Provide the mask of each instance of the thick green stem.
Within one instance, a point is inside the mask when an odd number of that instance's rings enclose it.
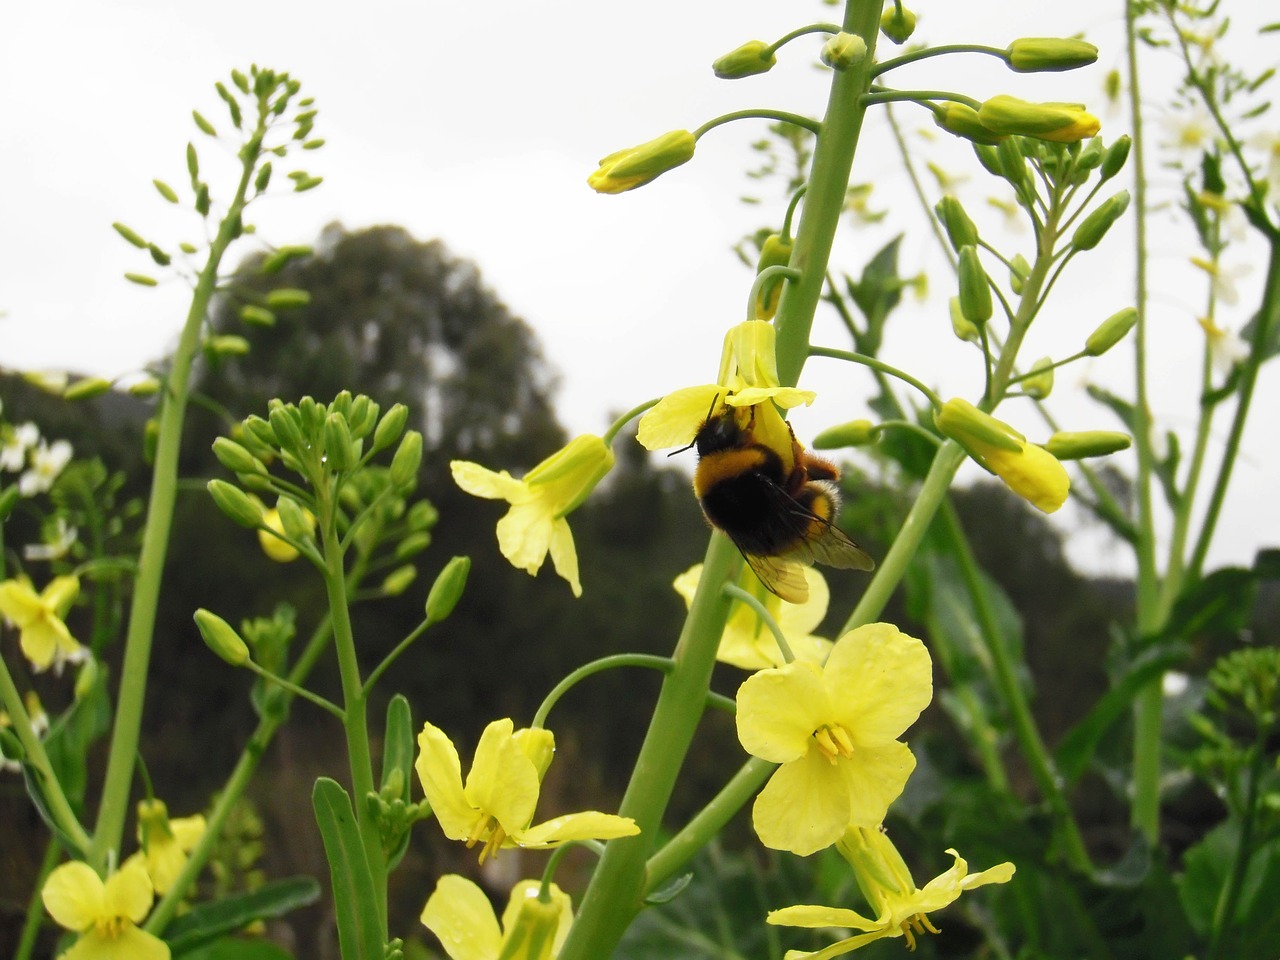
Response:
[[[240,181],[210,247],[206,263],[199,276],[166,385],[166,393],[159,415],[159,430],[147,517],[130,611],[117,705],[100,809],[90,852],[90,864],[103,873],[113,852],[119,853],[138,748],[156,614],[176,495],[179,451],[193,362],[200,349],[203,323],[216,289],[222,257],[240,231],[241,220],[258,153],[245,150]],[[258,134],[265,133],[265,123],[259,122]]]

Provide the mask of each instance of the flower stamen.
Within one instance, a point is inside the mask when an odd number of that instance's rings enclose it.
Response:
[[[815,731],[813,735],[819,748],[830,764],[835,764],[839,758],[849,759],[853,757],[854,749],[852,739],[842,725],[836,724],[824,724]]]

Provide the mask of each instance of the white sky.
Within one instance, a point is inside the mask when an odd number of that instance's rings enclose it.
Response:
[[[773,40],[806,20],[836,19],[835,7],[773,0],[651,0],[642,7],[570,1],[491,0],[482,4],[372,0],[361,5],[224,0],[214,5],[165,0],[5,4],[0,27],[0,366],[25,369],[61,368],[115,377],[167,351],[180,327],[187,291],[177,282],[149,291],[123,281],[125,270],[149,270],[150,260],[110,230],[117,219],[170,247],[198,230],[194,217],[179,219],[151,188],[152,177],[185,184],[184,145],[195,138],[206,166],[216,153],[189,121],[192,107],[227,127],[213,84],[252,61],[290,72],[321,110],[315,130],[328,146],[298,161],[326,181],[311,193],[268,200],[250,210],[260,235],[275,243],[307,243],[334,219],[351,229],[391,222],[477,261],[489,286],[534,327],[562,381],[558,410],[570,429],[600,432],[614,413],[676,386],[714,379],[724,327],[742,318],[751,277],[729,248],[745,233],[780,218],[785,201],[770,194],[759,208],[743,206],[750,143],[764,133],[759,121],[722,127],[701,140],[695,160],[644,189],[620,196],[596,196],[584,184],[598,157],[676,127],[690,128],[729,110],[768,106],[817,116],[825,103],[826,76],[813,66],[820,41],[812,37],[787,46],[770,75],[731,83],[714,79],[709,62],[746,39]],[[1099,101],[1104,72],[1122,62],[1121,1],[957,3],[921,0],[919,40],[1005,44],[1016,37],[1083,34],[1103,51],[1097,67],[1072,74],[1020,78],[988,58],[950,58],[892,75],[895,86],[948,87],[980,98],[1007,91],[1030,99]],[[872,204],[891,209],[889,226],[843,228],[833,263],[856,274],[875,249],[903,229],[903,274],[928,267],[935,293],[927,305],[904,308],[893,324],[884,357],[952,394],[975,397],[980,386],[978,357],[951,337],[945,304],[952,284],[903,181],[884,125],[869,123],[854,170],[854,181],[876,183]],[[1201,336],[1193,320],[1204,299],[1185,260],[1193,251],[1169,218],[1155,230],[1154,410],[1172,427],[1186,432],[1193,422]],[[1098,321],[1131,301],[1129,254],[1122,240],[1074,264],[1035,330],[1026,357],[1073,353]],[[1280,393],[1265,383],[1221,528],[1219,562],[1249,562],[1257,546],[1276,542],[1278,469],[1271,421]],[[1124,391],[1131,358],[1120,348],[1103,359],[1060,371],[1054,404],[1066,429],[1118,428],[1110,415],[1081,397],[1085,380]],[[820,402],[793,417],[800,437],[861,414],[868,380],[829,361],[814,361],[806,375]],[[972,175],[960,192],[983,229],[1008,253],[1027,248],[1029,231],[1000,240],[1000,214],[982,210],[993,183],[959,144],[914,138],[954,172]],[[1071,554],[1094,569],[1124,569],[1122,557],[1081,536]],[[1238,328],[1261,288],[1262,260],[1242,282],[1241,312],[1219,318]],[[1036,440],[1045,433],[1030,409],[1009,406],[1000,413]],[[818,342],[848,346],[830,318],[816,326]],[[1127,129],[1125,119],[1100,111],[1108,141]],[[912,133],[928,122],[904,105],[897,114]],[[1152,96],[1177,77],[1166,61]],[[1247,52],[1276,59],[1274,42]]]

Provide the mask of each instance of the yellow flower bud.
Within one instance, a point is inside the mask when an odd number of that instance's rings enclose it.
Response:
[[[835,70],[840,71],[846,70],[860,62],[865,58],[867,51],[866,42],[860,37],[843,31],[830,37],[821,50],[820,57],[823,63]]]
[[[1006,94],[987,99],[978,110],[978,118],[983,127],[997,134],[1018,135],[1054,142],[1072,143],[1095,136],[1100,128],[1100,121],[1084,109],[1083,105],[1066,103],[1031,103]]]
[[[753,40],[744,44],[713,62],[713,70],[716,76],[722,79],[739,79],[768,72],[776,64],[776,56],[763,41]]]
[[[896,44],[901,45],[913,34],[917,20],[915,14],[903,7],[899,16],[899,8],[895,5],[890,5],[882,14],[880,22],[880,31],[889,39]]]
[[[1011,69],[1019,73],[1067,71],[1094,63],[1098,56],[1098,49],[1091,44],[1077,39],[1045,38],[1019,38],[1006,49],[1006,59]]]
[[[676,130],[664,134],[648,142],[610,154],[602,159],[597,170],[588,177],[588,184],[598,192],[612,194],[624,192],[646,184],[662,174],[693,158],[696,140],[687,130]]]
[[[772,266],[786,266],[789,262],[792,250],[792,243],[777,234],[771,234],[763,243],[757,265],[757,274]],[[759,289],[756,306],[756,318],[762,320],[771,320],[775,315],[784,285],[783,277],[772,277],[764,282]]]
[[[1135,307],[1126,307],[1105,320],[1086,340],[1085,351],[1088,356],[1101,356],[1122,340],[1135,325],[1138,315]]]
[[[1132,439],[1126,434],[1112,431],[1097,431],[1065,432],[1059,431],[1054,434],[1045,445],[1045,449],[1059,460],[1071,460],[1108,455],[1129,448]]]
[[[934,106],[934,118],[937,125],[948,132],[976,143],[989,145],[998,143],[1005,138],[989,130],[981,123],[978,112],[968,105],[951,101]]]

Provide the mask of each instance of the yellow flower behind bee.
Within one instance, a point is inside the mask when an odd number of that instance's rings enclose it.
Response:
[[[63,864],[50,872],[42,890],[42,900],[49,913],[59,925],[81,935],[72,947],[60,955],[59,960],[170,960],[170,950],[165,942],[137,926],[149,912],[154,899],[153,885],[141,860],[132,856],[104,882],[88,864],[76,860]]]

